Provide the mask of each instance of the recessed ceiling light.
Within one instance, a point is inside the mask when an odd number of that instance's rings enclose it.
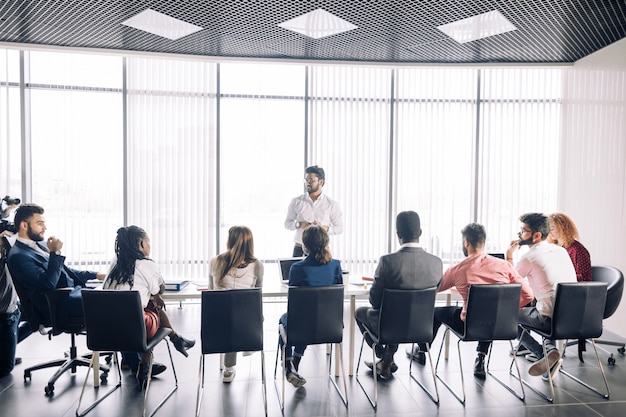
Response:
[[[316,39],[322,38],[340,33],[346,32],[357,28],[358,27],[320,8],[313,11],[287,21],[278,25],[278,26],[304,35]]]
[[[121,23],[128,26],[160,36],[173,40],[176,40],[188,35],[202,30],[203,28],[155,11],[151,9],[146,10]]]
[[[518,29],[498,11],[492,11],[454,22],[439,26],[437,28],[460,43],[465,43]]]

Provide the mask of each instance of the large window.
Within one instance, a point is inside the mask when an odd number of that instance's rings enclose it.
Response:
[[[7,193],[44,205],[50,233],[63,239],[69,264],[103,270],[113,256],[115,233],[120,226],[133,224],[143,227],[152,238],[152,255],[167,278],[207,279],[209,259],[225,249],[228,229],[235,224],[252,228],[257,258],[268,261],[291,255],[293,234],[283,224],[290,199],[304,192],[303,168],[317,163],[327,171],[324,192],[340,203],[344,216],[344,233],[331,237],[331,253],[356,276],[373,274],[379,256],[399,248],[395,232],[395,215],[402,210],[416,210],[422,218],[422,246],[451,264],[461,259],[460,229],[470,221],[479,221],[488,228],[488,250],[502,252],[516,233],[519,214],[528,211],[553,211],[556,207],[562,70],[534,68],[426,68],[258,63],[213,63],[198,59],[194,60],[24,51],[24,74],[20,74],[20,52],[2,51],[0,77],[0,180]]]

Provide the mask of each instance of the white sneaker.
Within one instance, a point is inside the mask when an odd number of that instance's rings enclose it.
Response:
[[[234,366],[232,367],[226,367],[223,372],[223,380],[222,378],[223,383],[228,383],[232,382],[235,376],[236,372]]]

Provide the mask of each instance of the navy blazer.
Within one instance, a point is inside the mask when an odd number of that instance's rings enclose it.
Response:
[[[48,258],[37,250],[17,240],[15,245],[10,249],[7,262],[12,278],[21,297],[26,296],[32,307],[30,320],[31,326],[40,324],[49,325],[50,317],[47,301],[44,293],[58,288],[77,287],[84,287],[87,281],[96,278],[96,272],[74,270],[64,265],[65,257],[51,253]],[[43,242],[37,242],[43,248]]]

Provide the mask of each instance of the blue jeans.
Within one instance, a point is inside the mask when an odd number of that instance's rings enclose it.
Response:
[[[17,308],[13,313],[8,313],[0,314],[0,377],[3,377],[11,373],[14,367],[15,354],[18,337],[18,327],[20,320],[20,312]]]
[[[286,360],[291,360],[294,355],[302,357],[308,345],[302,345],[300,346],[286,346]],[[279,318],[279,323],[282,324],[285,329],[287,329],[287,314],[285,313]],[[279,335],[279,346],[282,348],[284,342]]]

